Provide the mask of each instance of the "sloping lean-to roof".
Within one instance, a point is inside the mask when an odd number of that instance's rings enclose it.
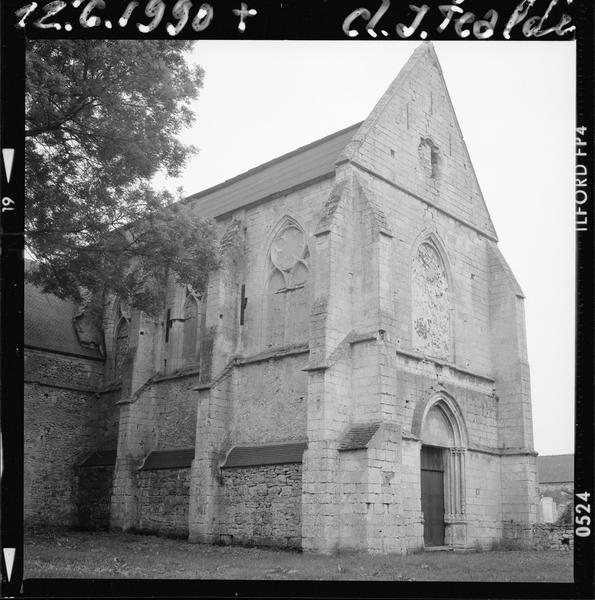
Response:
[[[258,466],[281,464],[301,463],[303,453],[307,446],[306,442],[299,442],[295,443],[275,444],[259,446],[234,446],[228,454],[222,468]]]
[[[538,479],[539,483],[561,483],[574,481],[574,454],[566,454],[564,455],[546,455],[537,457],[538,475]]]
[[[166,469],[189,468],[194,458],[195,448],[188,448],[186,449],[158,450],[150,452],[139,469],[142,471]]]
[[[354,450],[367,448],[367,446],[372,438],[379,428],[379,423],[370,423],[366,424],[360,424],[351,426],[340,439],[338,449],[340,451]]]
[[[358,123],[290,152],[215,186],[187,197],[183,202],[201,217],[215,217],[268,198],[293,188],[334,174],[335,163],[344,148],[362,123]]]

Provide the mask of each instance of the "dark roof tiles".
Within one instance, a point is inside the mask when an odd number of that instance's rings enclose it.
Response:
[[[574,482],[574,454],[565,454],[563,455],[546,455],[537,457],[538,475],[538,479],[539,483],[553,483]]]
[[[362,123],[358,123],[272,160],[213,187],[189,196],[182,202],[200,217],[213,217],[224,214],[321,177],[333,174],[336,162],[343,149]]]
[[[73,320],[78,311],[78,307],[73,301],[63,300],[52,294],[45,293],[40,288],[29,283],[25,283],[24,320],[24,342],[25,346],[52,351],[52,350],[91,358],[101,358],[100,352],[96,349],[81,345],[77,336]]]
[[[351,426],[348,430],[342,437],[339,442],[338,450],[340,451],[362,449],[366,448],[368,444],[380,426],[378,423],[369,423],[367,424],[360,424]]]
[[[256,446],[234,446],[228,454],[222,468],[258,466],[281,464],[301,463],[303,453],[307,446],[306,442],[299,442],[295,443],[291,443]]]
[[[195,452],[194,448],[185,449],[159,450],[150,452],[144,461],[140,468],[141,471],[167,469],[190,468]]]

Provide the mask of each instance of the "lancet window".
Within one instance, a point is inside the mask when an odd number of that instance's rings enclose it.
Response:
[[[183,323],[183,342],[182,353],[184,364],[195,364],[198,362],[199,342],[200,314],[200,302],[193,294],[188,293],[184,304]]]
[[[122,376],[124,363],[128,352],[129,344],[129,326],[128,321],[123,315],[119,321],[115,333],[114,356],[114,379],[121,379]]]

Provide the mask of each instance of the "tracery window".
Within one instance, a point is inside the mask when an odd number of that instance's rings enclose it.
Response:
[[[450,310],[451,306],[448,279],[443,261],[433,244],[425,242],[419,246],[412,265],[412,315],[413,325],[412,340],[414,349],[428,356],[445,359],[449,358],[451,353],[451,317]]]
[[[308,285],[309,275],[308,261],[309,253],[305,233],[293,220],[287,220],[275,237],[271,245],[269,256],[269,275],[267,289],[267,308],[266,323],[267,327],[266,344],[270,346],[304,342],[308,340],[309,320]]]
[[[188,294],[184,306],[183,342],[182,355],[185,364],[194,364],[198,362],[198,345],[200,321],[199,300],[192,294]]]
[[[129,349],[129,327],[127,319],[122,315],[116,329],[114,351],[114,379],[121,379],[122,376],[124,363]]]

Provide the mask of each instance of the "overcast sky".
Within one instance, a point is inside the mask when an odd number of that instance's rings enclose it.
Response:
[[[465,140],[504,254],[525,293],[528,346],[531,371],[535,448],[541,454],[573,453],[574,377],[574,204],[575,42],[434,42],[435,47]],[[186,194],[192,194],[333,132],[365,119],[419,43],[408,42],[372,41],[318,42],[198,41],[193,58],[206,69],[204,88],[196,105],[198,122],[183,138],[199,147],[201,152],[175,184],[183,186]]]

